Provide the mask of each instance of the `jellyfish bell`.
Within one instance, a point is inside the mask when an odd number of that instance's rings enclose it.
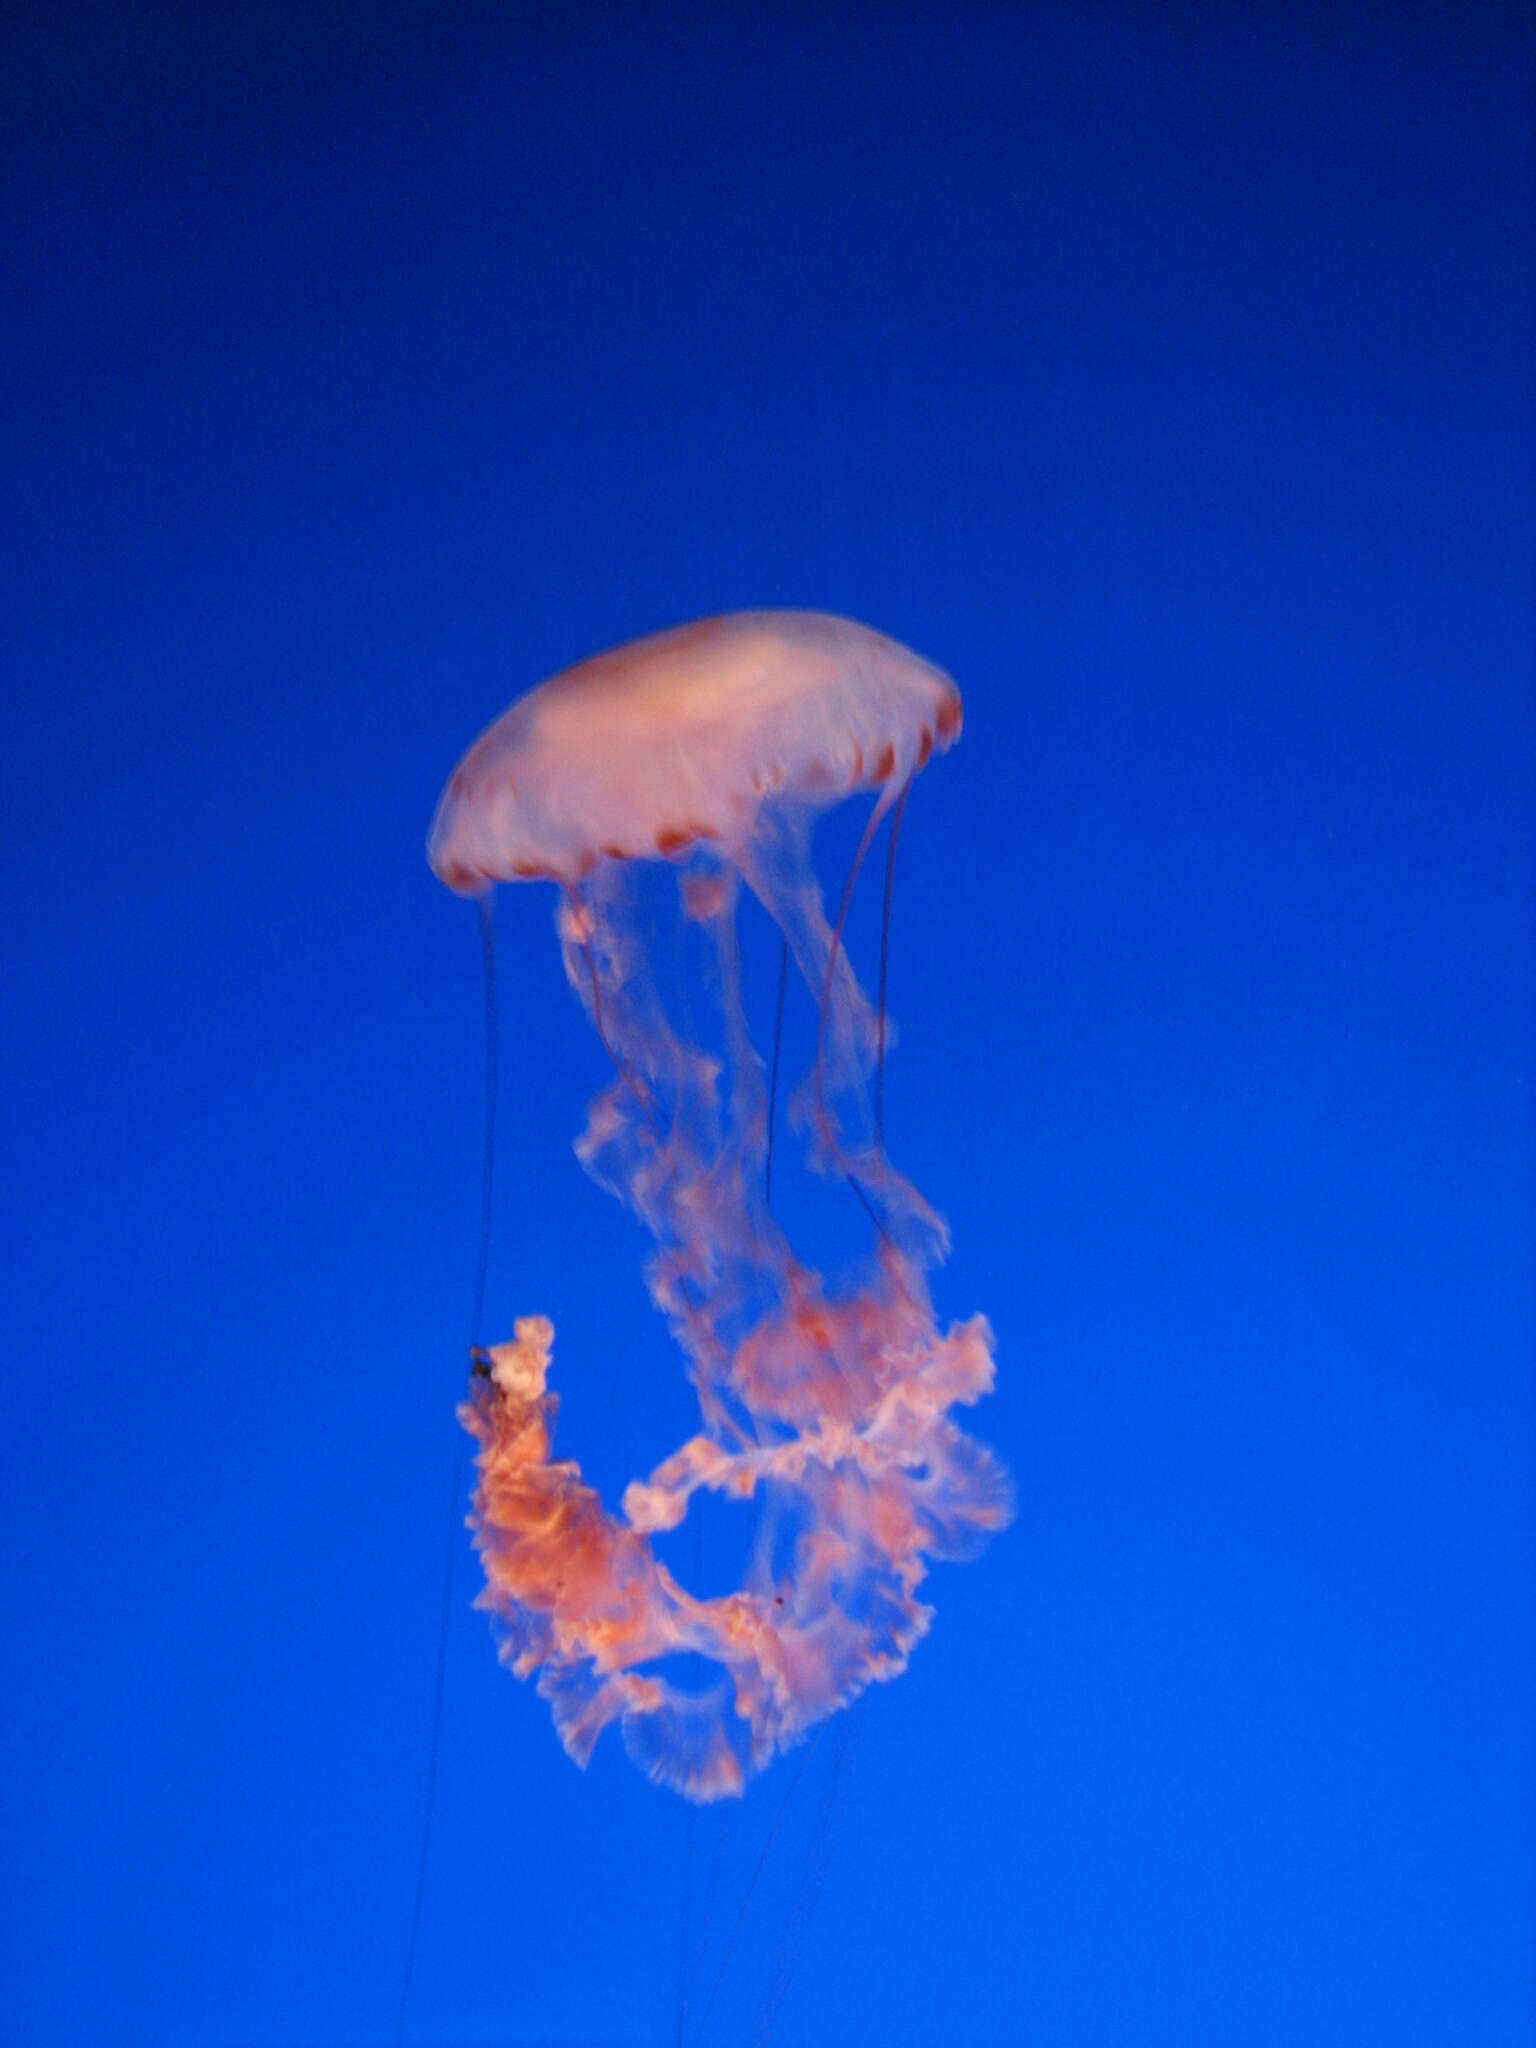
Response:
[[[820,805],[861,789],[899,789],[936,748],[948,748],[961,729],[961,698],[949,676],[898,643],[864,626],[823,613],[757,612],[723,616],[672,629],[580,662],[521,697],[474,742],[448,782],[429,835],[429,862],[439,878],[458,893],[477,894],[490,883],[518,879],[581,880],[602,860],[672,858],[703,841],[727,852],[746,847],[765,806],[799,799]]]
[[[883,817],[896,826],[914,775],[960,733],[960,694],[944,672],[872,629],[822,614],[756,611],[680,627],[582,662],[519,698],[469,749],[445,788],[428,841],[433,872],[465,896],[513,879],[554,882],[565,973],[613,1063],[576,1148],[588,1170],[632,1209],[652,1236],[646,1283],[681,1347],[699,1403],[700,1429],[608,1511],[571,1460],[553,1458],[552,1324],[524,1316],[510,1345],[489,1346],[460,1415],[479,1447],[471,1522],[505,1662],[539,1685],[567,1751],[583,1764],[610,1721],[647,1774],[698,1801],[739,1793],[754,1773],[874,1681],[895,1677],[932,1618],[917,1594],[931,1558],[965,1556],[1010,1516],[1007,1474],[952,1418],[992,1386],[992,1334],[981,1316],[940,1331],[925,1278],[947,1242],[939,1217],[885,1156],[878,1096],[885,1040],[883,951],[879,1008],[865,997],[840,941],[854,877]],[[810,1166],[852,1184],[875,1229],[865,1266],[834,1288],[792,1247],[767,1198],[773,1103],[742,1005],[736,907],[743,884],[777,924],[819,1011],[815,1061],[790,1106]],[[712,945],[722,1053],[700,1047],[668,1008],[630,888],[638,863],[675,866],[681,912]],[[771,1502],[775,1529],[737,1591],[709,1600],[688,1593],[657,1555],[652,1539],[681,1525],[699,1493]],[[829,920],[809,850],[813,813],[859,791],[874,799],[835,917]],[[678,1660],[704,1658],[720,1675],[704,1692],[677,1683]]]

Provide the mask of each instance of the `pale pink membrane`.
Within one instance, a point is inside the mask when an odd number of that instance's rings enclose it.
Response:
[[[435,873],[462,894],[517,877],[560,883],[557,923],[568,979],[613,1057],[615,1078],[594,1097],[577,1151],[592,1175],[628,1203],[655,1239],[646,1280],[685,1354],[702,1413],[700,1431],[624,1494],[622,1517],[609,1514],[574,1462],[551,1457],[550,1322],[521,1317],[460,1412],[480,1446],[471,1522],[506,1663],[537,1680],[567,1751],[583,1765],[610,1720],[649,1776],[699,1801],[740,1793],[749,1777],[875,1680],[896,1676],[932,1618],[918,1595],[930,1559],[968,1556],[1011,1515],[1008,1475],[951,1417],[993,1386],[992,1334],[981,1316],[939,1332],[925,1278],[947,1245],[943,1224],[875,1143],[865,1087],[876,1057],[877,1023],[830,925],[808,852],[812,811],[862,787],[876,794],[861,850],[927,758],[959,735],[960,698],[945,674],[872,630],[824,615],[756,612],[688,625],[582,663],[521,698],[470,749],[443,794],[428,847]],[[743,883],[779,926],[824,1015],[816,1061],[790,1107],[813,1167],[852,1178],[875,1219],[875,1249],[834,1293],[794,1252],[763,1197],[767,1090],[742,1009],[735,912]],[[690,1043],[666,1013],[630,887],[636,861],[674,861],[682,913],[712,948],[724,1059]],[[742,1589],[713,1600],[692,1597],[653,1552],[652,1534],[679,1528],[700,1488],[740,1501],[771,1496],[791,1543],[759,1545]],[[687,1652],[718,1667],[719,1681],[699,1692],[674,1682],[667,1664]]]

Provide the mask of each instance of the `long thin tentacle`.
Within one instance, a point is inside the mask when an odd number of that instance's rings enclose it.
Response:
[[[832,930],[822,989],[815,1066],[814,1100],[819,1133],[831,1159],[839,1167],[881,1235],[885,1235],[885,1226],[856,1176],[849,1167],[836,1138],[825,1102],[824,1052],[833,985],[843,931],[855,881],[882,818],[898,795],[888,782],[877,798],[852,860]],[[907,785],[898,793],[904,798]]]
[[[787,936],[781,941],[769,1090],[766,1115],[764,1186],[764,1205],[771,1208],[772,1166],[776,1096],[780,1060],[789,946]]]
[[[824,1720],[808,1743],[781,1800],[751,1875],[730,1931],[694,2036],[695,2048],[702,2043],[708,2022],[746,1920],[750,1906],[793,1797],[818,1748],[827,1725]]]
[[[431,1715],[428,1771],[422,1831],[395,2032],[395,2044],[402,2043],[423,1910],[435,1810],[454,1575],[462,1513],[466,1436],[457,1429],[442,1584]],[[485,1003],[485,1122],[482,1167],[480,1228],[471,1327],[471,1356],[479,1350],[487,1284],[493,1201],[498,1068],[498,1029],[492,895],[488,889],[479,899]]]
[[[877,1147],[882,1164],[884,1159],[883,1087],[887,1009],[887,974],[890,916],[896,846],[905,807],[911,788],[909,776],[894,807],[887,854],[882,911],[878,992],[877,1054],[875,1115]]]

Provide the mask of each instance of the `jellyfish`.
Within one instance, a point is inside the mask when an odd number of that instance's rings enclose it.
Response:
[[[955,1418],[994,1386],[993,1334],[981,1314],[940,1327],[928,1279],[948,1247],[944,1222],[886,1154],[883,1125],[884,951],[878,1003],[863,991],[842,943],[853,882],[883,820],[896,830],[915,775],[960,735],[961,699],[948,675],[891,639],[855,622],[816,613],[756,611],[687,624],[583,661],[522,696],[474,742],[448,781],[428,837],[431,868],[452,891],[472,898],[513,880],[552,886],[565,975],[607,1054],[612,1074],[591,1102],[576,1151],[590,1174],[631,1209],[649,1235],[647,1289],[675,1337],[698,1404],[698,1428],[610,1507],[553,1446],[552,1323],[543,1313],[517,1317],[510,1339],[479,1351],[460,1418],[477,1447],[470,1524],[503,1662],[538,1686],[567,1754],[584,1766],[610,1723],[649,1778],[699,1803],[740,1795],[752,1777],[867,1689],[900,1674],[933,1617],[921,1594],[931,1561],[969,1558],[1011,1515],[1007,1471]],[[817,1006],[815,1053],[787,1111],[811,1171],[845,1181],[868,1216],[868,1245],[851,1272],[828,1279],[791,1244],[770,1196],[775,1082],[747,1031],[738,917],[744,894],[766,911]],[[735,1590],[709,1598],[688,1589],[658,1553],[703,1493],[757,1507],[774,1524]],[[681,919],[702,935],[717,1030],[698,1043],[668,998],[636,894],[643,868],[673,870]],[[862,793],[870,812],[833,917],[810,860],[816,813]]]

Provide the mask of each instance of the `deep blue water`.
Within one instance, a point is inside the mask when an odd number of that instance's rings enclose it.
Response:
[[[0,2034],[17,2043],[377,2043],[393,2037],[422,1822],[443,1556],[478,1234],[483,1026],[475,918],[427,873],[422,842],[440,784],[470,736],[527,684],[591,650],[697,614],[749,605],[821,606],[870,621],[943,663],[966,693],[965,737],[916,786],[893,901],[888,1139],[954,1230],[938,1307],[993,1322],[1000,1381],[972,1422],[1013,1469],[1018,1518],[978,1561],[934,1572],[935,1627],[908,1670],[763,1779],[723,1824],[648,1786],[609,1735],[585,1775],[564,1759],[540,1701],[496,1666],[466,1541],[455,1564],[436,1819],[406,2037],[416,2043],[695,2043],[784,2042],[1525,2044],[1536,2030],[1536,1478],[1533,1346],[1533,47],[1518,8],[605,8],[35,10],[7,43],[2,242],[5,1302],[0,1473]],[[499,904],[501,1116],[487,1333],[536,1308],[557,1322],[561,1438],[611,1501],[689,1426],[682,1368],[640,1284],[641,1236],[570,1153],[604,1056],[563,983],[545,890]],[[746,931],[748,1008],[770,1029],[776,952],[764,925]],[[855,1205],[800,1191],[829,1256],[858,1248]],[[856,904],[851,945],[871,978],[879,887]],[[724,1573],[742,1536],[722,1513],[700,1569]],[[834,877],[856,823],[836,817],[823,842]]]

